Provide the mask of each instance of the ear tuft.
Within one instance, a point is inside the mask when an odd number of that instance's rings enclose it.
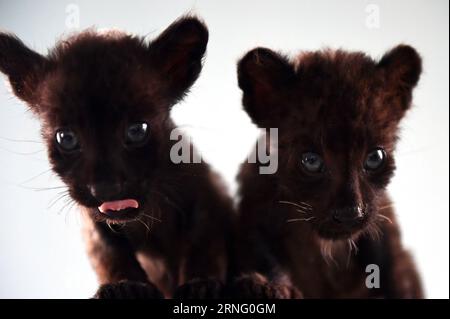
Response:
[[[397,46],[383,56],[379,63],[379,67],[385,70],[389,81],[393,81],[405,88],[410,89],[414,88],[418,83],[422,70],[422,61],[420,56],[414,48],[410,46],[401,44]]]
[[[254,122],[259,126],[267,128],[279,125],[280,115],[286,111],[283,107],[285,107],[284,99],[289,92],[288,88],[294,83],[296,77],[294,68],[287,58],[267,48],[256,48],[247,53],[238,63],[238,83],[243,92],[243,104],[245,109]]]
[[[208,41],[208,30],[204,23],[195,17],[189,16],[180,19],[171,24],[157,39],[150,43],[149,48],[151,63],[153,67],[160,75],[163,80],[167,82],[165,86],[167,96],[175,102],[182,97],[198,77],[202,68],[202,60],[205,53]]]
[[[16,36],[5,33],[0,33],[0,71],[7,75],[16,96],[30,104],[34,103],[35,90],[36,90],[38,83],[46,64],[46,58],[25,46]]]

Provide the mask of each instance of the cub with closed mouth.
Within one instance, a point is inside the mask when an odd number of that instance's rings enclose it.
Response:
[[[235,291],[243,295],[280,298],[343,298],[419,298],[423,296],[420,280],[410,254],[403,248],[392,204],[386,190],[395,169],[395,150],[399,123],[411,106],[413,89],[418,82],[421,71],[421,59],[415,49],[406,45],[399,45],[387,53],[379,60],[375,60],[363,53],[329,49],[315,52],[305,52],[291,59],[264,47],[248,52],[238,64],[239,85],[243,92],[243,106],[255,124],[262,128],[278,128],[278,138],[269,137],[268,150],[276,154],[279,169],[274,174],[264,175],[259,173],[259,163],[244,163],[239,176],[241,200],[239,204],[239,257],[241,277],[236,281]],[[366,268],[369,264],[379,266],[380,287],[366,286]]]

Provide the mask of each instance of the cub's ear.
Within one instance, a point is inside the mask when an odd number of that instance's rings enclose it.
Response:
[[[149,49],[152,68],[159,74],[161,79],[165,82],[164,89],[166,95],[174,102],[181,99],[198,77],[202,68],[202,60],[206,50],[208,39],[208,31],[205,25],[198,19],[194,17],[185,17],[176,21],[172,24],[156,39],[150,43]]]
[[[43,76],[48,62],[46,58],[25,46],[18,38],[13,35],[0,32],[0,71],[8,76],[12,88],[16,96],[29,104],[32,109],[36,101],[36,91],[39,83]]]
[[[383,71],[387,86],[391,89],[393,89],[396,94],[401,97],[403,110],[409,109],[412,96],[412,90],[418,83],[422,70],[422,61],[420,56],[413,47],[406,45],[398,45],[384,55],[378,64],[378,68]]]
[[[396,84],[408,89],[414,88],[418,82],[422,71],[422,63],[421,58],[417,52],[413,47],[406,45],[398,45],[383,56],[379,63],[379,67],[385,70],[388,80],[395,81]]]
[[[263,128],[278,127],[288,111],[287,104],[289,97],[290,88],[293,84],[296,77],[294,68],[287,58],[266,48],[256,48],[245,55],[238,63],[238,83],[243,92],[243,102],[244,108],[256,125]]]

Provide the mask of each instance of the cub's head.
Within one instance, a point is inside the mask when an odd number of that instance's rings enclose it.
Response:
[[[378,62],[363,54],[328,50],[301,54],[293,61],[268,49],[258,48],[246,54],[238,64],[239,85],[243,92],[243,105],[255,124],[263,128],[279,128],[277,182],[291,202],[299,204],[298,208],[303,214],[299,215],[307,220],[322,238],[332,239],[349,238],[368,229],[380,216],[382,194],[392,177],[395,166],[393,155],[399,122],[411,106],[412,92],[418,81],[421,71],[421,58],[411,46],[400,45],[385,54]]]
[[[146,194],[159,167],[164,164],[162,158],[168,143],[172,123],[169,117],[170,108],[182,98],[199,75],[208,39],[208,32],[203,23],[192,17],[186,17],[175,22],[154,40],[148,43],[142,38],[115,32],[101,34],[91,30],[86,31],[60,42],[45,57],[28,48],[13,35],[0,33],[0,69],[8,78],[15,95],[26,102],[42,123],[42,135],[47,144],[49,157],[53,169],[67,185],[71,196],[84,207],[97,209],[92,210],[97,217],[113,221],[122,221],[134,218],[146,208]]]

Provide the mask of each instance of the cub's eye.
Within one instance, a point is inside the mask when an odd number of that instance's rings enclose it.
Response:
[[[130,145],[142,145],[146,140],[148,136],[148,124],[144,122],[138,122],[140,123],[135,123],[129,126],[126,131],[126,143]]]
[[[314,173],[318,173],[322,171],[324,167],[324,162],[321,156],[315,153],[309,152],[302,154],[302,158],[301,161],[304,168],[309,172]]]
[[[69,129],[61,129],[56,132],[55,138],[60,148],[64,151],[70,152],[73,151],[77,150],[79,147],[79,143],[77,137],[73,131]]]
[[[374,171],[378,169],[384,164],[386,157],[386,152],[381,148],[377,148],[369,153],[364,164],[364,168],[369,171]]]

